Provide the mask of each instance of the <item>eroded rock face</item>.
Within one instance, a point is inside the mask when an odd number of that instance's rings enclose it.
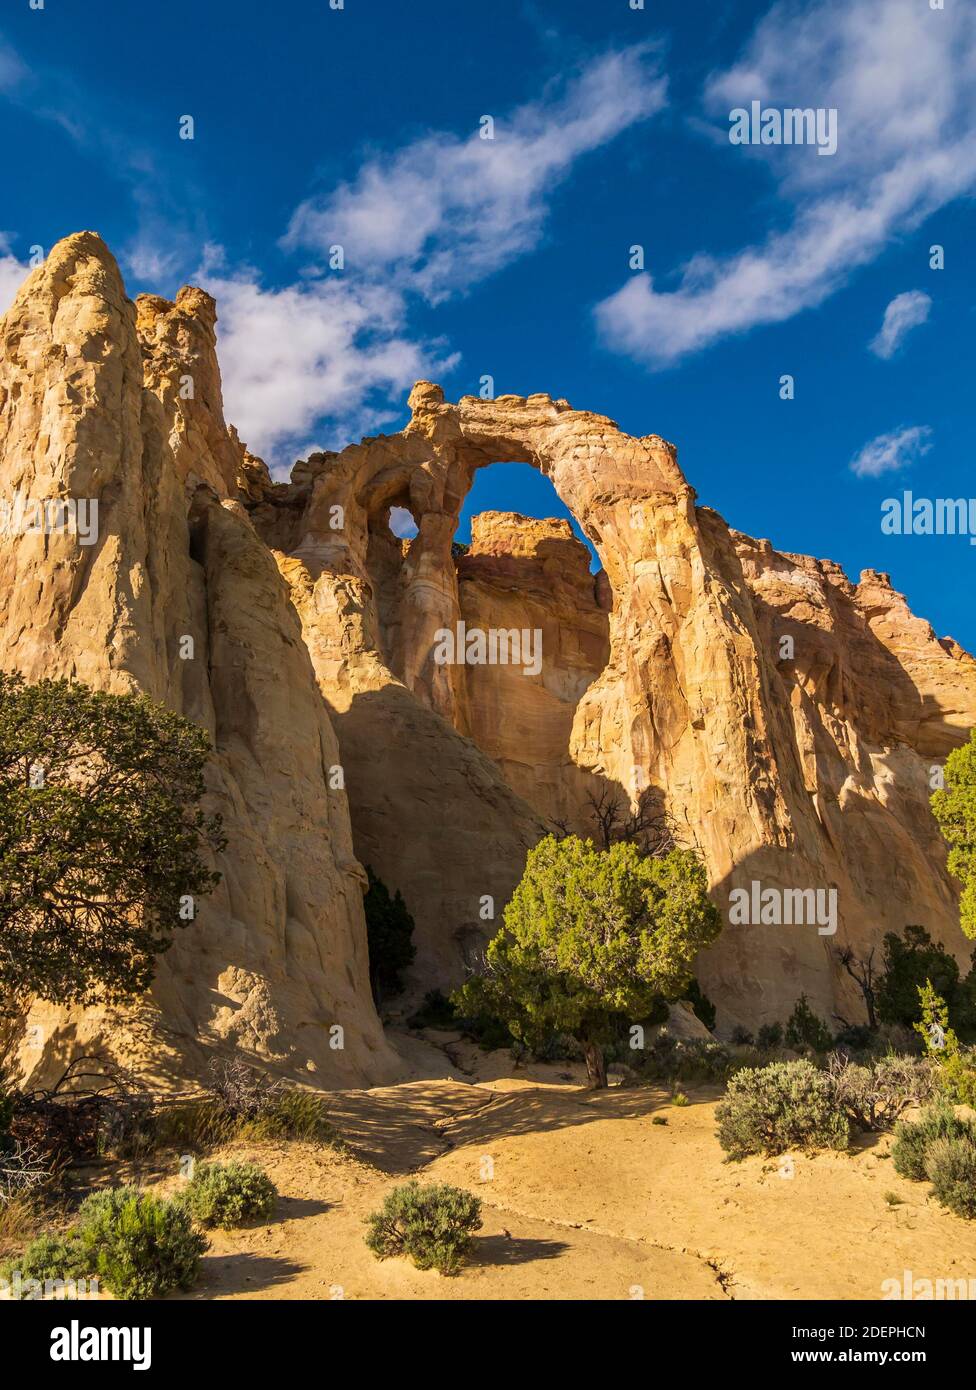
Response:
[[[183,292],[175,305],[142,301],[138,313],[126,298],[116,264],[99,238],[82,233],[60,243],[27,281],[0,327],[0,490],[3,496],[95,498],[99,506],[97,543],[85,547],[69,532],[4,536],[0,550],[0,663],[30,679],[65,676],[114,692],[142,690],[204,726],[216,749],[209,775],[209,809],[222,813],[230,844],[217,863],[223,882],[162,961],[152,997],[134,1010],[34,1008],[17,1061],[39,1083],[80,1050],[106,1049],[157,1078],[183,1079],[202,1067],[207,1051],[236,1045],[285,1071],[329,1085],[374,1082],[398,1071],[370,1002],[361,893],[364,874],[354,855],[345,796],[330,789],[328,771],[340,758],[286,585],[234,494],[232,469],[241,450],[222,427],[219,377],[213,350],[213,303],[196,291]],[[177,401],[179,376],[194,380],[194,398]],[[343,1051],[329,1045],[336,1022],[346,1031]],[[190,660],[179,654],[188,636],[194,645]]]
[[[784,1018],[802,991],[821,1015],[860,1018],[863,1010],[835,956],[840,944],[866,952],[888,931],[919,921],[964,959],[955,892],[928,803],[931,770],[976,722],[976,662],[912,615],[883,575],[867,572],[855,586],[831,563],[782,554],[734,531],[696,500],[670,445],[658,437],[629,438],[607,419],[541,395],[448,403],[436,385],[417,383],[406,429],[300,462],[288,484],[276,484],[222,421],[212,302],[198,290],[128,303],[110,254],[87,233],[61,243],[28,282],[2,326],[0,442],[3,488],[100,498],[100,542],[86,551],[71,536],[19,537],[2,542],[0,662],[27,675],[68,674],[105,689],[143,689],[205,725],[216,742],[212,795],[230,834],[222,888],[164,962],[146,1023],[177,1057],[236,1036],[255,1053],[330,1083],[386,1079],[394,1068],[369,1001],[360,893],[365,862],[404,897],[416,920],[418,952],[407,999],[455,984],[492,934],[530,848],[556,821],[587,830],[586,795],[653,796],[668,810],[682,841],[702,851],[722,913],[739,887],[836,891],[836,935],[809,926],[730,925],[699,967],[722,1030]],[[471,549],[458,557],[451,544],[477,468],[499,461],[527,463],[543,471],[597,550],[604,567],[596,577],[567,524],[495,512],[475,520]],[[465,629],[542,632],[540,666],[440,661],[442,633]],[[98,1011],[68,1017],[46,1013],[47,1057],[106,1031]],[[402,543],[388,529],[391,506],[409,509],[419,534]],[[325,1030],[335,1021],[347,1029],[344,1053],[329,1050]],[[180,661],[179,638],[194,635],[196,659]]]

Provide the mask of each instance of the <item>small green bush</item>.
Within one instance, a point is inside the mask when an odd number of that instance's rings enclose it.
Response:
[[[895,1128],[895,1141],[892,1148],[892,1159],[896,1170],[901,1176],[916,1181],[924,1181],[926,1177],[926,1156],[929,1148],[936,1140],[976,1138],[976,1134],[971,1123],[956,1116],[953,1106],[941,1098],[926,1109],[916,1122],[901,1121]]]
[[[234,1162],[227,1164],[200,1164],[180,1196],[191,1215],[202,1226],[228,1228],[237,1226],[249,1219],[268,1216],[273,1211],[277,1195],[276,1186],[258,1166],[245,1162]]]
[[[86,1270],[94,1274],[120,1299],[143,1299],[157,1297],[176,1289],[190,1289],[198,1274],[200,1258],[207,1247],[207,1240],[192,1229],[189,1214],[180,1203],[167,1202],[134,1188],[115,1188],[93,1194],[82,1203],[78,1215],[77,1236]]]
[[[976,1219],[976,1134],[971,1129],[968,1135],[953,1138],[945,1137],[933,1140],[926,1151],[925,1160],[926,1175],[933,1185],[933,1192],[939,1202],[957,1215],[967,1219]]]
[[[412,1181],[396,1187],[385,1197],[382,1208],[367,1219],[366,1244],[379,1259],[403,1253],[420,1269],[436,1268],[444,1275],[455,1274],[470,1246],[472,1233],[481,1227],[481,1201],[464,1190],[445,1184],[422,1185]]]
[[[715,1112],[720,1124],[718,1141],[732,1160],[756,1153],[775,1155],[794,1147],[845,1149],[849,1141],[849,1124],[846,1116],[838,1109],[833,1082],[829,1076],[804,1059],[738,1071],[729,1081],[725,1098]]]
[[[19,1272],[23,1280],[37,1280],[41,1282],[84,1278],[88,1275],[84,1255],[76,1235],[70,1231],[65,1237],[44,1233],[31,1242],[20,1256],[5,1261],[0,1267],[0,1279],[10,1281],[15,1272]]]

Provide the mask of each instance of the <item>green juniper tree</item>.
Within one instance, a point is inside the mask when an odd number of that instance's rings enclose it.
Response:
[[[492,1015],[506,1024],[514,1036],[536,1049],[558,1032],[573,1035],[583,1047],[591,1086],[607,1086],[603,1047],[621,1021],[646,1019],[659,997],[678,998],[689,983],[696,954],[719,935],[721,916],[708,897],[705,869],[693,851],[675,850],[658,858],[647,858],[632,843],[615,843],[604,851],[571,835],[560,839],[549,835],[530,852],[522,878],[504,912],[504,924],[486,949],[486,974],[471,977],[453,998],[459,1013]]]
[[[939,943],[934,942],[926,929],[920,925],[907,925],[902,939],[895,933],[886,933],[884,940],[884,969],[877,986],[878,1016],[883,1023],[913,1026],[919,1018],[919,992],[928,981],[947,1004],[953,1026],[967,1039],[976,1034],[976,966],[963,978],[955,958]]]
[[[206,735],[197,725],[142,696],[109,694],[62,680],[27,684],[17,675],[0,674],[0,1011],[16,1012],[31,995],[59,1002],[115,1001],[145,991],[152,981],[156,957],[171,944],[174,931],[193,919],[196,900],[212,891],[220,877],[206,866],[200,851],[224,848],[219,817],[207,818],[199,806],[205,789],[203,771],[211,749]]]
[[[934,792],[931,798],[932,809],[949,847],[948,870],[962,882],[960,913],[962,930],[971,938],[976,938],[976,728],[970,732],[969,742],[948,755],[944,768],[945,787]]]

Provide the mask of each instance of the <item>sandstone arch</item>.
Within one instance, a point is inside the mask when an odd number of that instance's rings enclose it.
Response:
[[[465,669],[431,671],[432,632],[459,617],[458,583],[449,548],[460,507],[477,469],[498,460],[528,463],[544,472],[598,550],[613,597],[607,661],[579,700],[568,751],[571,767],[632,792],[635,774],[665,791],[669,810],[706,857],[720,897],[755,876],[784,887],[833,886],[840,892],[842,937],[865,943],[921,914],[959,951],[952,887],[945,878],[943,851],[925,802],[925,750],[958,742],[976,705],[975,666],[937,643],[924,623],[913,630],[911,672],[886,629],[900,630],[904,601],[869,575],[853,586],[835,566],[782,555],[733,531],[697,501],[670,445],[656,436],[633,440],[607,419],[540,395],[447,403],[439,387],[421,381],[410,394],[411,419],[405,430],[309,460],[302,473],[308,499],[291,532],[289,573],[325,696],[334,707],[345,754],[344,728],[371,724],[352,709],[365,686],[376,694],[390,679],[357,508],[396,501],[410,508],[419,528],[398,572],[400,616],[389,657],[411,709],[433,711],[457,733],[484,737],[473,718]],[[702,965],[705,982],[725,1004],[725,1022],[771,1018],[787,1011],[803,989],[823,1015],[857,1011],[831,961],[831,943],[813,931],[780,933],[759,928],[728,932]],[[453,852],[454,826],[431,831],[442,852],[440,870],[413,880],[406,853],[387,862],[396,883],[422,903],[434,893],[438,961],[426,960],[427,980],[458,968],[444,944],[443,920],[455,920],[490,861],[499,880],[515,876],[524,844],[541,831],[520,809],[516,837],[492,841],[488,853]],[[877,848],[889,834],[912,869],[893,902],[881,885],[891,880]],[[323,531],[328,508],[351,500],[348,535],[337,541]],[[904,760],[900,806],[894,821],[884,786],[892,758]],[[803,634],[795,663],[778,661],[777,637],[791,624]],[[356,834],[377,855],[384,854],[380,829],[373,823]],[[438,799],[437,780],[410,790],[423,803]],[[445,900],[437,885],[456,872],[462,884]],[[491,783],[507,820],[515,814],[502,787]],[[846,833],[858,834],[860,861],[842,847]],[[357,765],[369,754],[353,737],[348,744]],[[767,594],[781,582],[786,592],[777,605]],[[534,810],[551,817],[556,808],[536,800]]]

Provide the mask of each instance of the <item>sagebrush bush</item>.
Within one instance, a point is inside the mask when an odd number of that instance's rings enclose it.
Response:
[[[258,1166],[246,1162],[233,1162],[226,1164],[201,1164],[197,1166],[193,1177],[183,1190],[180,1199],[197,1222],[206,1227],[231,1228],[250,1219],[269,1215],[273,1210],[277,1196],[276,1186]]]
[[[928,1107],[915,1122],[903,1121],[896,1126],[894,1142],[891,1153],[895,1169],[902,1176],[915,1181],[924,1181],[926,1177],[926,1155],[929,1148],[935,1141],[943,1139],[965,1139],[970,1136],[976,1142],[976,1133],[972,1123],[957,1116],[951,1104],[942,1098]]]
[[[454,1274],[469,1249],[473,1232],[481,1228],[481,1201],[464,1190],[445,1184],[421,1185],[415,1181],[396,1187],[387,1195],[380,1210],[367,1218],[366,1244],[379,1259],[403,1253],[420,1269],[436,1268],[444,1275]]]
[[[94,1274],[120,1299],[143,1299],[157,1297],[176,1289],[189,1289],[197,1277],[200,1259],[208,1244],[204,1237],[192,1229],[189,1214],[180,1203],[168,1202],[134,1188],[116,1188],[92,1194],[80,1206],[76,1231],[87,1272]]]
[[[925,1172],[933,1187],[933,1193],[939,1202],[957,1215],[969,1219],[976,1219],[976,1134],[972,1130],[965,1136],[937,1138],[930,1143],[925,1153]]]
[[[890,1119],[894,1119],[908,1105],[926,1105],[936,1096],[938,1089],[938,1069],[929,1057],[901,1055],[892,1053],[874,1062],[874,1076],[879,1105]]]
[[[88,1272],[82,1247],[76,1235],[70,1231],[65,1237],[45,1232],[32,1241],[21,1255],[7,1260],[0,1267],[0,1279],[10,1281],[15,1272],[19,1272],[23,1280],[53,1281],[85,1278]]]
[[[775,1155],[794,1147],[845,1149],[849,1141],[849,1124],[846,1115],[838,1108],[834,1084],[829,1076],[804,1059],[738,1071],[729,1081],[725,1098],[715,1113],[720,1125],[718,1133],[719,1142],[732,1160],[756,1153]]]

